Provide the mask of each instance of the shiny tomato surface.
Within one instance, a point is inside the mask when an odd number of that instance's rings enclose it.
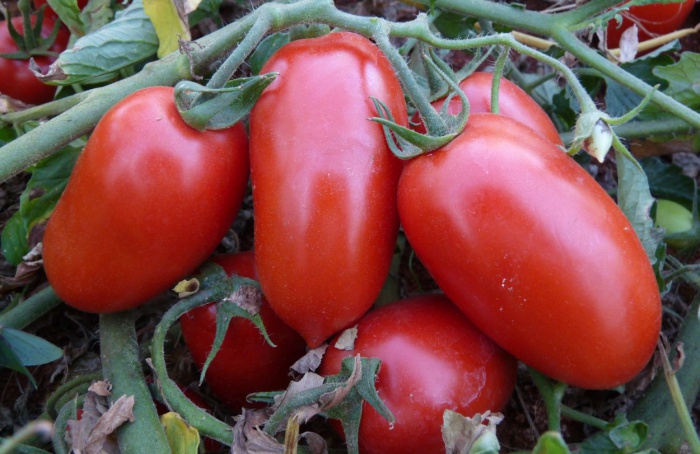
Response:
[[[506,117],[490,114],[474,114],[463,134],[442,149],[407,162],[399,183],[398,202],[401,221],[410,244],[442,290],[485,334],[526,364],[570,385],[593,389],[610,388],[625,383],[641,371],[653,353],[660,330],[661,313],[660,296],[650,262],[630,223],[605,191],[575,161],[529,129]]]
[[[396,187],[401,165],[387,147],[381,125],[367,120],[377,114],[370,97],[376,97],[388,105],[398,123],[407,124],[407,113],[401,88],[392,68],[381,52],[367,39],[355,34],[342,32],[316,38],[293,41],[276,52],[261,72],[279,72],[279,76],[264,92],[251,113],[251,174],[255,215],[255,248],[260,284],[270,304],[278,315],[305,338],[310,347],[317,347],[328,337],[351,324],[365,313],[378,295],[387,275],[397,235]]]
[[[532,129],[557,145],[564,145],[554,124],[547,114],[537,102],[521,88],[507,79],[501,78],[499,85],[499,114],[516,120]],[[463,80],[459,85],[469,100],[470,113],[491,113],[491,92],[494,74],[485,72],[475,72]],[[461,101],[456,96],[451,99],[448,109],[449,114],[457,115],[461,110]],[[417,113],[412,120],[417,125],[414,129],[424,134],[426,130]],[[434,107],[439,111],[444,103],[444,98],[433,103]]]
[[[334,346],[336,339],[332,340],[319,370],[324,376],[338,373],[343,358],[358,355],[377,358],[382,361],[376,384],[378,394],[395,418],[394,427],[368,404],[364,402],[359,434],[360,452],[364,454],[423,454],[445,452],[441,432],[444,410],[449,409],[470,417],[487,410],[498,411],[506,404],[514,388],[516,380],[516,360],[501,349],[483,334],[443,295],[425,295],[400,301],[369,312],[358,323],[356,341],[352,350],[340,350]]]
[[[41,104],[52,100],[57,88],[43,83],[29,70],[29,59],[11,59],[0,57],[0,93],[28,104]],[[10,35],[6,21],[0,21],[0,53],[13,53],[18,51],[18,47]],[[49,51],[59,53],[65,50],[69,36],[66,30],[60,29],[55,41]],[[34,56],[34,60],[44,73],[56,59],[52,56]],[[43,19],[41,36],[45,38],[50,36],[55,22],[50,19]],[[13,17],[12,24],[21,35],[24,31],[23,17]]]
[[[250,321],[240,318],[234,318],[230,323],[223,344],[207,370],[205,379],[214,394],[231,410],[239,412],[242,406],[249,408],[256,406],[246,402],[247,395],[255,392],[284,390],[290,381],[289,367],[306,352],[306,345],[302,337],[282,322],[272,310],[267,302],[263,299],[260,314],[268,334],[276,347],[269,346],[258,329]],[[214,342],[216,327],[216,307],[214,303],[191,310],[180,318],[183,336],[194,361],[199,368],[203,366]],[[228,274],[256,279],[254,252],[250,251],[238,254],[214,257],[214,261],[222,266]]]
[[[608,23],[607,32],[607,48],[615,48],[619,47],[621,36],[624,31],[636,24],[638,28],[638,38],[640,42],[662,35],[670,33],[680,28],[689,16],[697,0],[685,0],[679,3],[663,3],[634,6],[621,13],[622,23],[612,20]]]
[[[181,118],[175,106],[172,87],[153,87],[136,92],[115,105],[99,122],[77,162],[65,191],[48,223],[43,242],[45,268],[49,281],[59,296],[68,304],[84,311],[101,313],[122,311],[139,305],[167,290],[182,277],[191,272],[207,258],[225,235],[240,207],[247,183],[249,169],[246,132],[240,123],[226,130],[199,132],[189,127]]]

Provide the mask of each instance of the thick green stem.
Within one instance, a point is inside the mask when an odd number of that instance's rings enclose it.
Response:
[[[104,376],[113,386],[112,391],[115,400],[125,395],[135,397],[133,410],[134,422],[127,422],[118,429],[117,433],[120,450],[123,454],[170,453],[170,448],[145,379],[142,369],[135,329],[135,312],[129,312],[100,315],[100,334],[101,354]]]
[[[62,302],[50,286],[33,295],[10,310],[0,315],[0,325],[17,329],[21,329],[38,319],[62,303]]]

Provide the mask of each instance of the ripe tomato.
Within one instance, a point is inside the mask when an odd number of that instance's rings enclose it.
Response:
[[[515,121],[499,115],[474,114],[462,135],[440,150],[412,159],[404,168],[398,188],[398,204],[401,221],[410,244],[442,290],[484,333],[520,360],[551,377],[579,387],[596,389],[611,388],[626,382],[640,372],[653,353],[660,330],[661,310],[659,291],[649,260],[630,223],[605,191],[576,162],[540,136]]]
[[[240,206],[247,183],[248,169],[247,136],[241,124],[225,130],[200,132],[188,127],[175,108],[172,87],[153,87],[136,92],[115,105],[99,122],[77,162],[69,182],[48,223],[43,242],[44,264],[49,281],[59,296],[68,304],[84,311],[101,313],[122,311],[139,305],[169,288],[179,279],[191,272],[209,256],[228,230]]]
[[[536,101],[517,85],[502,77],[499,86],[499,114],[516,120],[558,145],[564,145],[555,126],[545,111],[538,105]],[[489,113],[491,109],[491,88],[494,74],[485,72],[475,72],[463,80],[459,85],[468,98],[470,107],[470,114],[479,113]],[[461,111],[461,102],[457,97],[453,97],[448,108],[449,113],[455,115]],[[412,119],[416,131],[425,133],[426,129],[417,113]],[[443,106],[444,99],[432,103],[438,111]]]
[[[323,376],[338,373],[343,358],[356,355],[379,358],[382,362],[376,383],[378,394],[396,418],[393,427],[367,403],[363,404],[359,435],[360,452],[365,454],[422,453],[444,452],[441,430],[444,410],[449,409],[469,416],[489,410],[498,411],[506,404],[515,386],[517,362],[478,330],[443,295],[427,295],[403,300],[372,311],[359,320],[354,350],[347,351],[335,348],[335,338],[327,350],[319,371]]]
[[[662,3],[633,6],[621,14],[623,19],[621,24],[614,20],[609,21],[607,29],[607,48],[619,48],[620,39],[623,32],[636,23],[638,30],[638,37],[640,42],[661,35],[670,33],[681,27],[689,16],[697,0],[685,0],[680,3]]]
[[[351,324],[365,313],[378,295],[387,276],[397,234],[396,187],[402,163],[389,151],[381,126],[367,120],[376,114],[370,95],[386,102],[398,123],[408,124],[403,92],[392,68],[381,52],[366,38],[350,33],[333,33],[322,37],[295,41],[281,48],[264,66],[263,72],[279,71],[279,76],[264,92],[251,113],[251,174],[255,212],[255,250],[261,287],[275,312],[305,338],[310,347],[317,347],[328,337]]]
[[[55,93],[56,87],[42,83],[29,69],[29,60],[10,59],[0,57],[0,93],[28,104],[41,104],[52,100]],[[18,51],[18,47],[9,33],[6,21],[0,21],[0,53],[13,53]],[[65,50],[69,36],[65,29],[60,29],[55,41],[49,50],[53,52],[59,53]],[[56,57],[46,56],[34,56],[34,62],[45,72]],[[51,35],[55,20],[45,18],[42,24],[41,36],[45,38]],[[13,17],[12,24],[21,35],[24,31],[23,17]]]
[[[306,346],[303,338],[282,322],[272,310],[264,298],[260,313],[269,336],[277,347],[271,347],[265,340],[258,329],[248,320],[236,318],[231,321],[222,345],[207,371],[205,378],[211,389],[227,407],[237,412],[244,406],[251,408],[252,404],[246,405],[246,396],[254,392],[286,389],[290,379],[288,375],[289,367],[306,352]],[[209,304],[190,311],[180,318],[183,336],[196,365],[201,368],[204,364],[213,344],[216,330],[216,304]],[[237,274],[241,276],[256,279],[254,252],[250,251],[233,255],[215,257],[214,261],[220,264],[229,275]]]

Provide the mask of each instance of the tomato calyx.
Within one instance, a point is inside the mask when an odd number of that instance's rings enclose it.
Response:
[[[55,21],[50,35],[44,38],[41,34],[44,21],[43,11],[41,8],[34,17],[28,10],[22,12],[23,24],[23,28],[22,32],[18,31],[12,20],[6,20],[7,30],[17,46],[18,51],[7,53],[0,53],[0,57],[8,59],[25,60],[29,59],[34,56],[57,56],[57,53],[50,50],[59,34],[61,23]]]
[[[270,73],[232,80],[228,82],[221,88],[210,88],[191,81],[181,81],[175,87],[175,104],[184,121],[190,126],[198,131],[224,129],[229,127],[238,122],[249,113],[255,103],[265,88],[275,80],[277,73]]]
[[[380,100],[372,98],[379,116],[370,118],[370,120],[381,124],[388,144],[392,152],[400,159],[410,159],[425,153],[441,148],[458,136],[465,129],[469,115],[469,102],[465,93],[459,86],[457,78],[454,72],[431,50],[427,53],[422,53],[422,60],[429,73],[434,75],[433,80],[438,76],[446,83],[449,88],[447,100],[438,113],[438,117],[441,123],[437,124],[431,120],[431,116],[421,112],[421,116],[425,119],[427,134],[422,134],[398,124],[394,120],[388,107]],[[454,96],[458,96],[462,108],[457,115],[450,114],[448,108],[451,100]]]

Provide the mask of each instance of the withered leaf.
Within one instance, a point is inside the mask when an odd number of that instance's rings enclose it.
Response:
[[[260,289],[251,285],[241,285],[229,296],[223,299],[223,301],[230,301],[254,315],[259,313],[262,302],[262,293]]]
[[[354,349],[354,344],[357,337],[358,331],[357,326],[354,326],[343,331],[334,345],[337,349],[341,350],[350,351]]]
[[[499,413],[491,413],[488,411],[483,414],[478,413],[472,418],[467,417],[451,410],[445,410],[443,417],[442,434],[446,450],[446,454],[468,454],[478,443],[480,448],[477,452],[489,452],[498,453],[499,445],[496,435],[496,427],[503,419],[503,415]]]
[[[328,346],[328,344],[324,344],[319,347],[308,351],[305,355],[295,362],[290,368],[293,371],[299,374],[304,374],[315,371],[320,365],[323,357]]]
[[[231,448],[231,454],[284,454],[284,446],[273,437],[263,432],[260,428],[267,420],[267,411],[263,409],[261,410],[251,410],[243,409],[242,414],[236,418],[236,423],[233,429],[234,437],[234,442]]]

